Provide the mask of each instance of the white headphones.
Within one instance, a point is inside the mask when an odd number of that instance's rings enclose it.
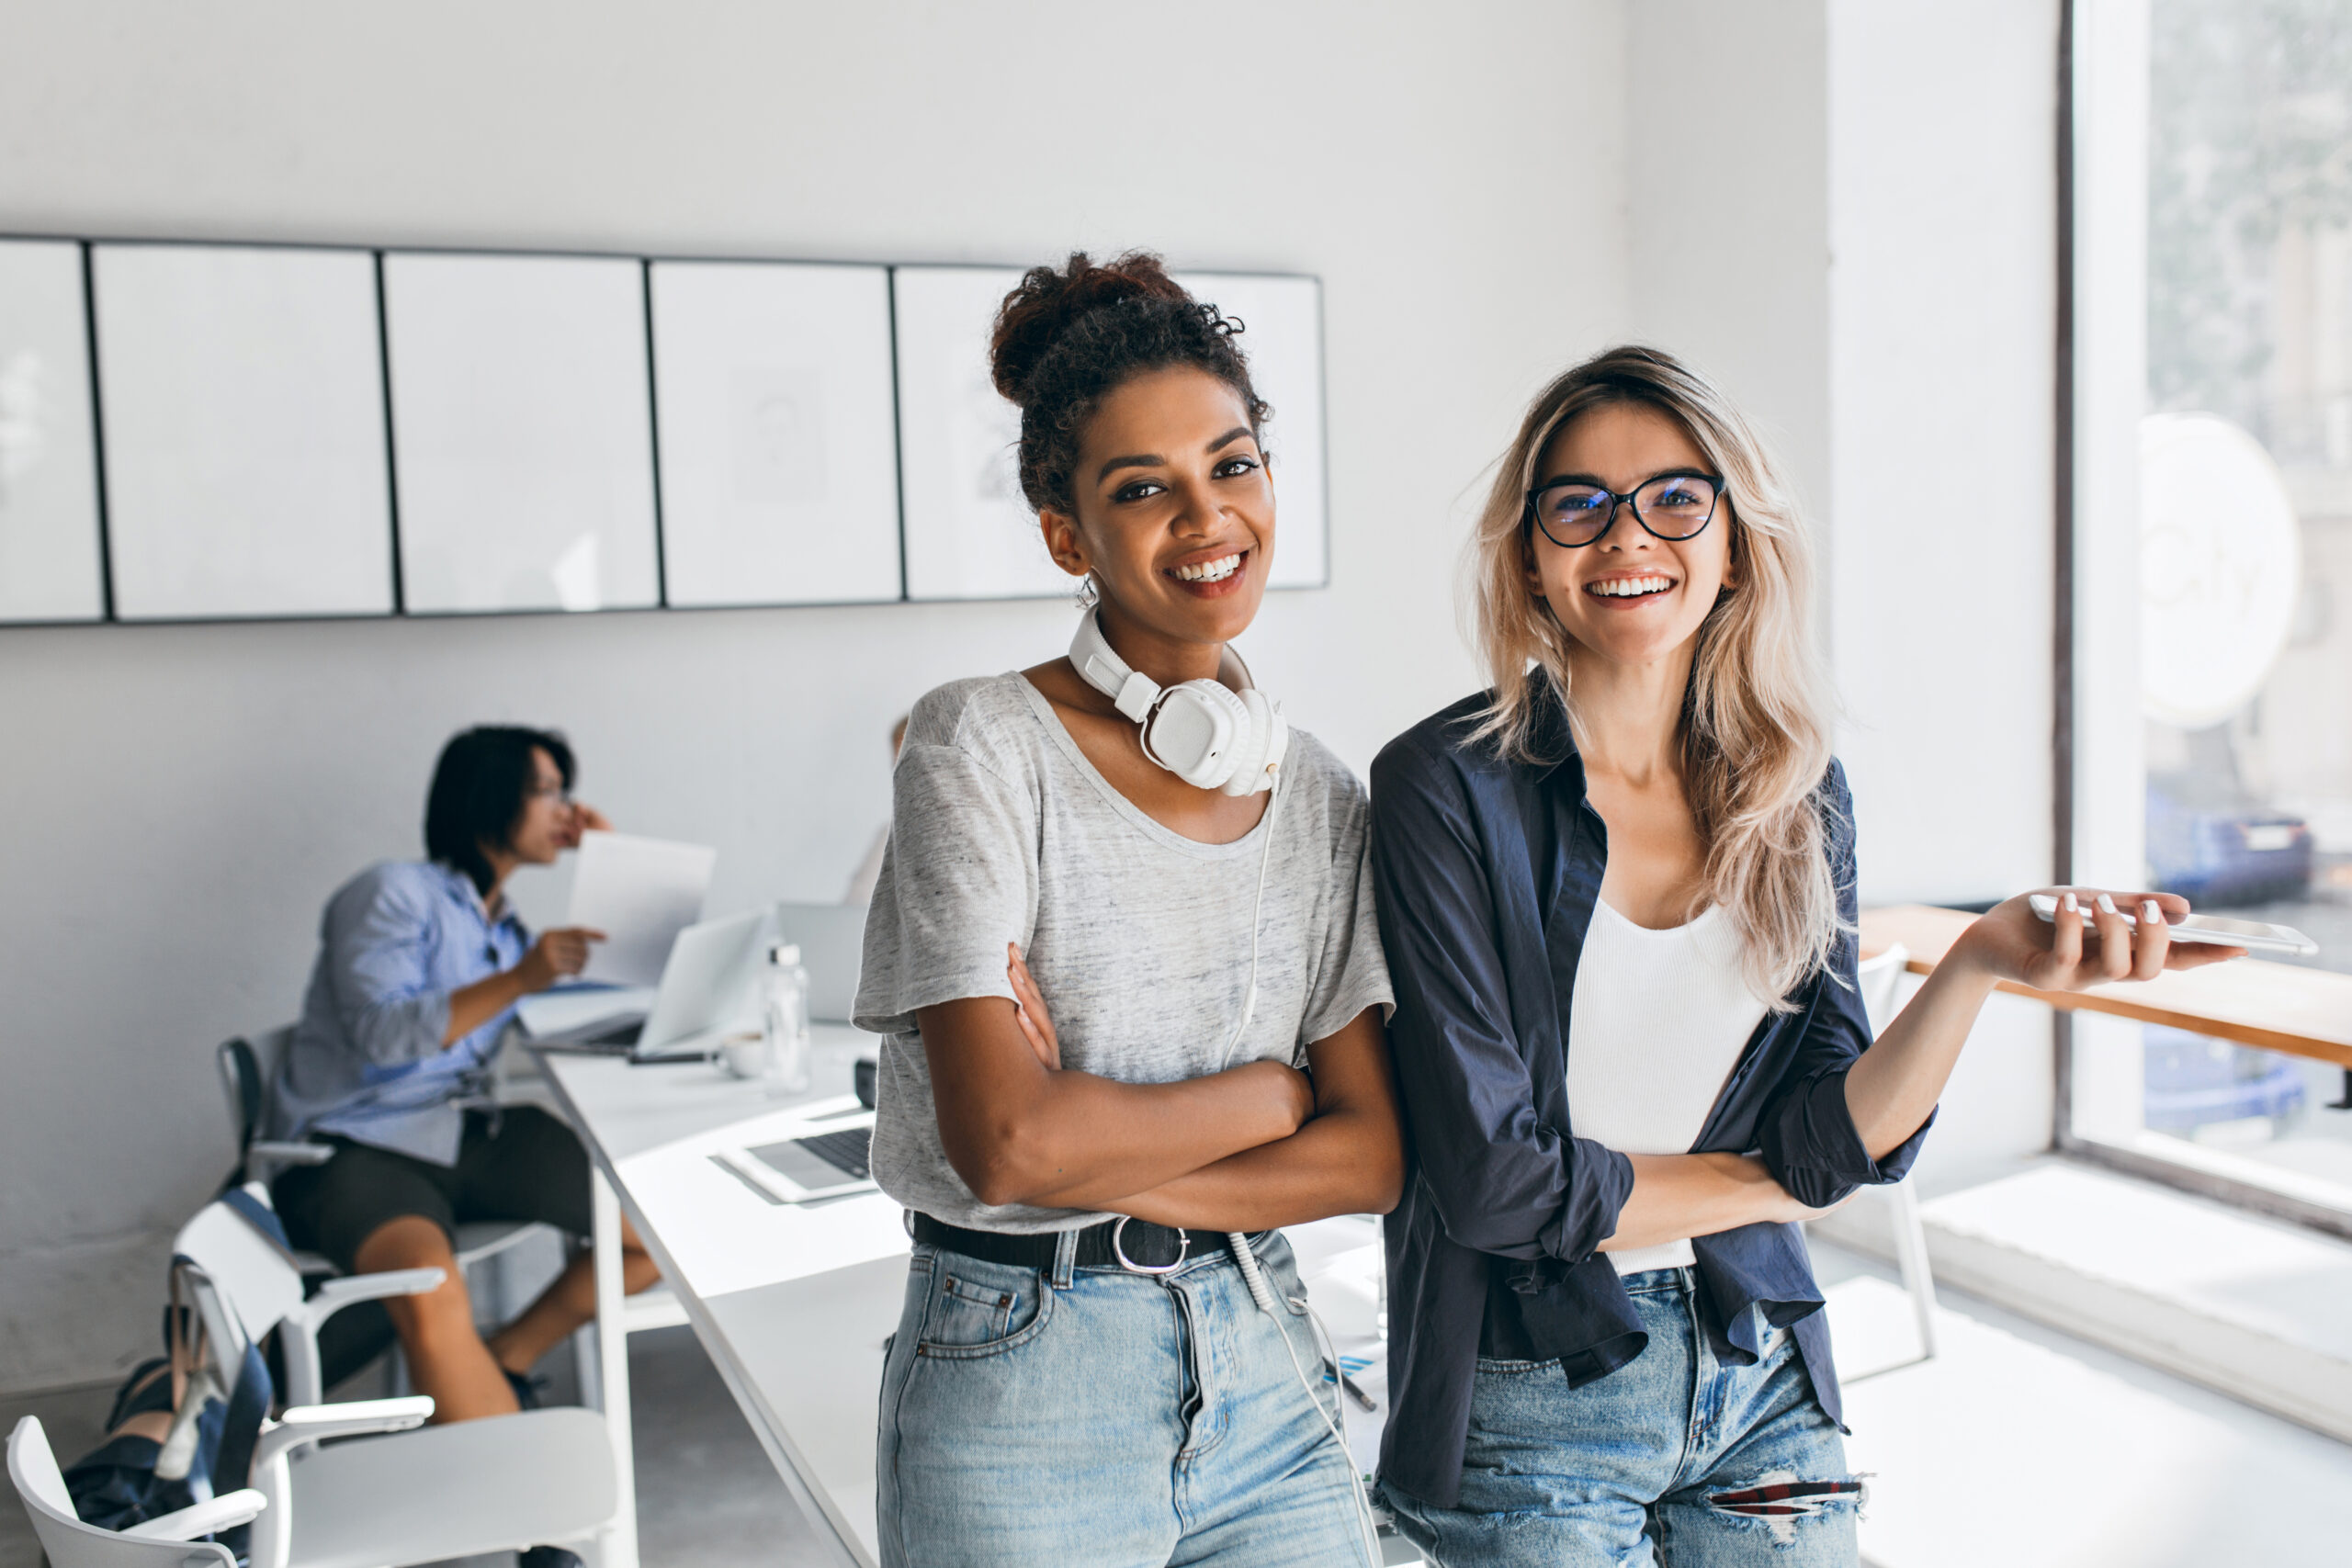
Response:
[[[1286,751],[1290,729],[1277,705],[1255,689],[1246,666],[1228,645],[1222,655],[1219,679],[1194,679],[1168,689],[1131,668],[1110,647],[1100,628],[1094,609],[1083,613],[1069,655],[1081,679],[1111,697],[1121,713],[1139,725],[1142,749],[1148,759],[1195,786],[1241,797],[1272,787]]]

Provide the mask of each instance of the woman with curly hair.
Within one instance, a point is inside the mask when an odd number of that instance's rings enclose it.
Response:
[[[1230,645],[1258,613],[1275,542],[1274,487],[1261,436],[1264,415],[1229,321],[1141,254],[1032,270],[1004,301],[992,341],[996,386],[1023,411],[1019,474],[1054,560],[1087,585],[1070,657],[940,687],[915,705],[894,775],[894,826],[869,916],[855,1022],[884,1036],[872,1162],[878,1183],[911,1211],[915,1249],[902,1314],[886,1360],[876,1456],[881,1558],[886,1564],[1371,1564],[1378,1556],[1281,1224],[1393,1206],[1404,1157],[1383,1021],[1389,991],[1369,901],[1363,793],[1352,774],[1258,692]]]

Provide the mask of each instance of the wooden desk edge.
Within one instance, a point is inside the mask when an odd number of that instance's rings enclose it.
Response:
[[[2058,994],[2003,981],[1998,990],[2034,1000],[2059,1010],[2083,1010],[2164,1026],[2352,1068],[2352,1044],[2311,1036],[2246,1020],[2220,1017],[2134,998],[2121,990]],[[1862,923],[1867,949],[1878,952],[1906,935],[1942,939],[1929,951],[1924,943],[1904,942],[1911,950],[1905,967],[1911,974],[1930,975],[1954,939],[1977,917],[1967,912],[1928,906],[1884,906],[1863,911]],[[2335,976],[2346,988],[2348,1009],[2352,1009],[2352,976]],[[1887,932],[1885,926],[1910,927],[1908,931]]]

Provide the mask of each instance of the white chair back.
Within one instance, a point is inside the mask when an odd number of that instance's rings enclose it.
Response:
[[[232,1368],[248,1339],[263,1339],[304,1300],[302,1280],[290,1258],[225,1201],[216,1200],[198,1212],[175,1237],[174,1251],[194,1262],[211,1286],[211,1292],[198,1292],[218,1353]],[[266,1188],[254,1181],[244,1189],[265,1206],[269,1202]],[[216,1294],[227,1314],[220,1314],[209,1296]]]
[[[1883,1032],[1898,1011],[1901,984],[1909,959],[1907,949],[1899,943],[1860,962],[1858,968],[1858,986],[1873,1037]]]
[[[19,1421],[7,1440],[7,1463],[11,1478],[51,1568],[236,1568],[235,1558],[226,1547],[212,1543],[138,1538],[86,1524],[79,1519],[40,1419],[28,1416]]]

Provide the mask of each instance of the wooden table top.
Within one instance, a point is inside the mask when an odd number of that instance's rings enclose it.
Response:
[[[2153,981],[2100,986],[2079,993],[2054,993],[2003,982],[1999,989],[2040,1000],[2054,1008],[2111,1014],[2352,1067],[2352,976],[2247,957],[2192,971],[2164,974]],[[1908,970],[1928,975],[1976,915],[1935,907],[1910,905],[1865,909],[1860,918],[1862,951],[1874,953],[1898,942],[1908,950]]]

